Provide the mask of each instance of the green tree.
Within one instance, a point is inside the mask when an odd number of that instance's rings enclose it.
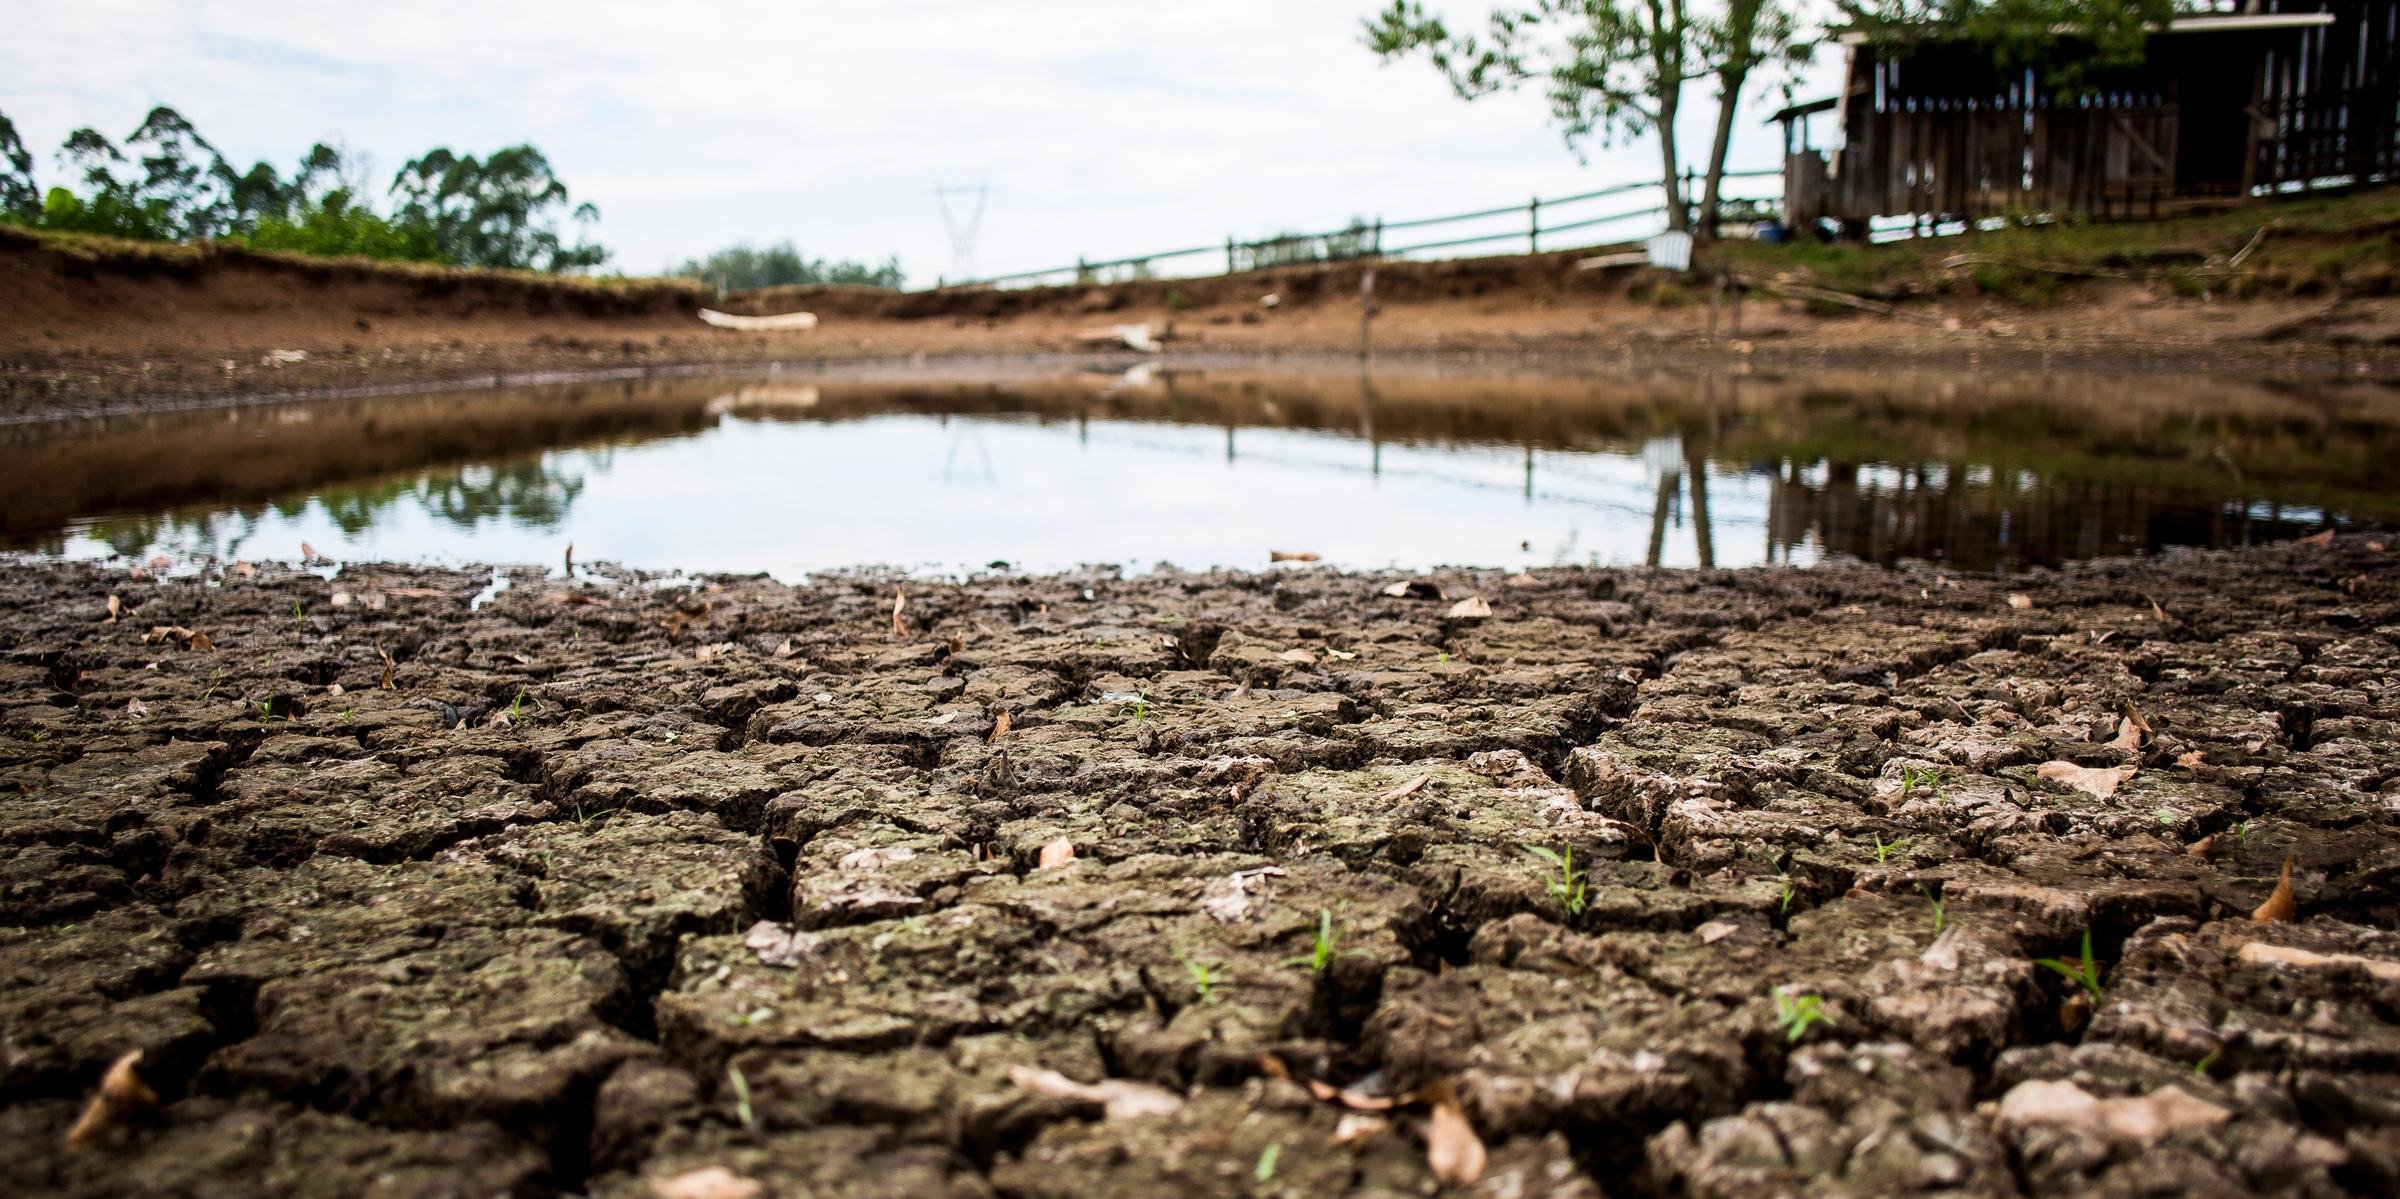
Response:
[[[1719,106],[1702,202],[1702,234],[1712,234],[1724,167],[1741,95],[1760,69],[1803,63],[1814,43],[1796,14],[1796,0],[1726,0],[1719,8],[1696,8],[1686,0],[1536,0],[1525,8],[1494,10],[1483,34],[1455,34],[1417,0],[1393,0],[1391,6],[1365,22],[1366,44],[1386,61],[1422,51],[1462,98],[1472,100],[1506,88],[1538,83],[1571,144],[1596,135],[1604,144],[1656,133],[1668,227],[1679,231],[1690,227],[1690,198],[1685,193],[1677,123],[1687,82],[1712,76],[1718,84]]]
[[[2004,69],[2037,67],[2056,90],[2069,93],[2080,90],[2094,73],[2142,62],[2149,34],[2169,21],[2179,8],[2205,9],[2195,0],[1988,0],[1834,0],[1844,22],[1870,40],[1889,44],[1931,37],[1960,38],[1990,46],[1996,64]]]
[[[750,289],[783,286],[826,284],[852,285],[896,289],[902,286],[905,277],[895,255],[878,265],[843,260],[809,259],[789,240],[760,248],[744,243],[720,249],[703,258],[689,259],[669,272],[674,275],[709,282],[728,289]]]
[[[590,204],[571,205],[568,187],[555,176],[545,156],[528,144],[502,148],[483,160],[439,148],[405,164],[395,176],[390,192],[399,199],[394,219],[400,224],[426,226],[447,260],[465,266],[571,272],[605,262],[608,252],[583,237],[570,245],[557,229],[561,212],[581,226],[597,219],[598,210]]]
[[[26,149],[12,121],[0,113],[0,218],[31,220],[38,217],[41,206],[41,195],[33,171],[33,157]]]
[[[125,147],[137,155],[141,175],[132,185],[134,202],[161,214],[172,236],[183,239],[204,239],[227,231],[233,208],[233,176],[220,155],[177,110],[157,105],[125,140]]]

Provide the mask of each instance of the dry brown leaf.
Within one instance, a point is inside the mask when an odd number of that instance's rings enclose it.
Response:
[[[1304,1087],[1320,1102],[1335,1103],[1352,1111],[1378,1112],[1389,1111],[1399,1106],[1399,1100],[1391,1097],[1370,1095],[1360,1092],[1337,1088],[1321,1080],[1310,1078],[1303,1080]]]
[[[2139,768],[2131,765],[2116,767],[2084,767],[2060,759],[2042,764],[2037,771],[2037,777],[2044,781],[2077,790],[2101,799],[2110,798],[2122,784],[2133,778]]]
[[[2124,714],[2121,718],[2116,737],[2106,744],[2131,752],[2138,752],[2145,738],[2153,731],[2136,706],[2128,703]]]
[[[2213,835],[2203,837],[2187,846],[2185,851],[2187,855],[2193,858],[2205,860],[2210,856],[2213,850],[2215,839]]]
[[[394,681],[396,663],[392,655],[380,647],[376,648],[382,662],[382,669],[379,690],[395,690]]]
[[[2029,596],[2019,593],[2012,593],[2005,598],[2009,607],[2018,610],[2028,610],[2034,607],[2034,602]]]
[[[1528,573],[1520,572],[1510,576],[1504,581],[1504,585],[1513,588],[1532,588],[1540,586],[1540,580]]]
[[[720,1166],[712,1166],[670,1176],[649,1178],[649,1188],[653,1199],[759,1199],[765,1192],[761,1183]]]
[[[904,638],[908,635],[903,616],[906,604],[904,589],[896,587],[891,614],[891,635],[896,639]]]
[[[1288,1080],[1290,1076],[1288,1068],[1281,1059],[1267,1053],[1261,1053],[1255,1061],[1261,1076],[1272,1079]]]
[[[2297,907],[2292,887],[2293,858],[2288,853],[2282,865],[2278,882],[2272,893],[2254,912],[2251,917],[2254,922],[2293,922],[2297,915]]]
[[[168,556],[163,554],[153,555],[146,563],[151,570],[163,572],[171,568],[174,561]]]
[[[303,563],[314,563],[320,561],[321,557],[316,550],[310,543],[304,541],[299,544]]]
[[[1308,551],[1278,551],[1270,551],[1270,562],[1294,562],[1313,563],[1321,560],[1319,553]]]
[[[2223,1124],[2233,1116],[2229,1110],[2199,1098],[2175,1085],[2164,1086],[2146,1096],[2096,1097],[2073,1082],[2037,1080],[2016,1084],[1998,1104],[1998,1120],[2006,1126],[2050,1125],[2087,1129],[2115,1142],[2151,1146],[2180,1130],[2210,1128]]]
[[[236,561],[227,572],[236,577],[246,579],[256,576],[256,567],[244,561]]]
[[[108,614],[105,623],[117,623],[122,613],[122,601],[119,595],[112,593],[106,597],[106,609]]]
[[[136,1048],[118,1057],[105,1073],[97,1090],[77,1121],[66,1135],[66,1145],[71,1151],[87,1148],[109,1130],[134,1113],[156,1107],[160,1098],[134,1071],[144,1052]]]
[[[1312,652],[1304,648],[1295,648],[1284,652],[1277,656],[1280,661],[1303,665],[1315,665],[1318,661],[1317,656]]]
[[[578,591],[549,592],[548,598],[550,602],[563,606],[591,606],[603,603],[601,599],[586,592]]]
[[[1487,1150],[1467,1119],[1448,1082],[1439,1081],[1426,1088],[1422,1095],[1430,1108],[1425,1129],[1428,1166],[1438,1181],[1470,1186],[1481,1178],[1487,1163]]]
[[[1379,802],[1387,803],[1408,797],[1425,788],[1431,780],[1431,774],[1422,774],[1383,793],[1378,798]]]
[[[772,651],[772,656],[780,659],[790,657],[794,651],[793,640],[789,637],[785,637]]]
[[[1428,580],[1407,580],[1391,584],[1380,591],[1383,596],[1393,598],[1406,598],[1437,601],[1445,598],[1440,586]]]
[[[2297,539],[2296,544],[2322,547],[2331,545],[2336,532],[2329,528],[2316,534]]]
[[[1493,614],[1489,603],[1479,596],[1470,596],[1455,603],[1446,613],[1447,618],[1458,619],[1487,618]]]
[[[213,652],[214,648],[213,642],[205,631],[193,631],[190,636],[188,642],[189,648],[196,652]]]
[[[1148,1084],[1110,1078],[1098,1084],[1081,1084],[1051,1070],[1021,1066],[1010,1068],[1010,1080],[1021,1088],[1043,1096],[1100,1104],[1107,1119],[1124,1119],[1175,1114],[1185,1104],[1182,1098],[1162,1088]]]
[[[564,573],[571,578],[574,572],[574,544],[570,541],[565,547],[563,558]]]
[[[1698,927],[1695,931],[1704,944],[1711,944],[1739,931],[1738,926],[1730,922],[1719,920],[1713,920]]]
[[[987,744],[994,744],[1011,730],[1012,724],[1012,717],[1008,710],[1002,709],[995,718],[993,730],[987,738]]]
[[[2192,750],[2180,755],[2174,760],[2177,766],[2188,769],[2196,769],[2205,764],[2205,757],[2203,751],[2197,750]]]
[[[1332,1142],[1338,1146],[1349,1147],[1361,1144],[1389,1130],[1390,1123],[1388,1119],[1351,1111],[1340,1118],[1332,1135]]]
[[[1039,851],[1037,869],[1047,869],[1061,867],[1067,865],[1075,860],[1074,846],[1070,838],[1061,837],[1043,845]]]
[[[394,597],[424,599],[443,597],[446,593],[439,589],[420,587],[404,587],[402,588],[390,588],[384,593]]]
[[[126,703],[125,711],[129,716],[137,718],[146,717],[149,713],[149,708],[140,698],[133,698]]]
[[[2365,547],[2369,552],[2379,554],[2386,552],[2386,544],[2379,540],[2371,540],[2365,543]]]

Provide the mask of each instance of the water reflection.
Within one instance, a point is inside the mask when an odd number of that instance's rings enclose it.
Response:
[[[163,415],[0,429],[0,533],[11,547],[78,556],[291,557],[304,540],[337,557],[550,562],[572,540],[582,556],[651,567],[796,573],[868,562],[956,570],[1000,559],[1031,570],[1095,563],[1258,566],[1270,549],[1309,549],[1343,565],[1812,562],[1832,553],[1882,562],[1921,557],[1976,571],[2191,545],[2235,544],[2400,517],[2400,493],[2380,472],[2400,455],[2400,423],[2388,388],[2366,383],[2269,384],[2158,378],[1507,376],[1466,373],[1291,374],[1147,370],[1126,376],[702,379],[574,385]]]

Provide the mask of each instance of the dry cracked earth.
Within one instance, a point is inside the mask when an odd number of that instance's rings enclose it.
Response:
[[[1424,1107],[1356,1112],[1305,1084],[1405,1099],[1447,1086],[1489,1155],[1472,1195],[2389,1194],[2400,1188],[2400,555],[2348,538],[1989,580],[1871,569],[1434,575],[1444,599],[1384,595],[1393,578],[1307,572],[910,582],[896,629],[892,579],[680,582],[519,572],[486,604],[487,574],[376,566],[155,579],[92,565],[0,564],[0,1141],[0,1192],[38,1196],[1431,1195]],[[123,1105],[79,1152],[63,1143],[105,1070],[130,1050],[158,1103]],[[2288,856],[2298,919],[2255,922]],[[2042,777],[2059,761],[2123,783],[2105,798]]]

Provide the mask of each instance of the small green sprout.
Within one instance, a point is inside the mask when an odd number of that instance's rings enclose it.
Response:
[[[2094,958],[2091,934],[2087,928],[2082,938],[2080,962],[2072,962],[2054,958],[2037,959],[2036,964],[2053,970],[2084,988],[2096,1004],[2102,997],[2101,979],[2102,967]]]
[[[680,736],[680,730],[667,730],[662,735],[662,740],[668,744],[672,744],[678,741]]]
[[[1906,838],[1899,838],[1889,842],[1883,841],[1879,834],[1872,834],[1875,857],[1878,864],[1886,864],[1891,854],[1906,846],[1910,839]]]
[[[1212,1003],[1218,1001],[1213,989],[1224,982],[1225,974],[1220,968],[1198,962],[1186,956],[1178,955],[1178,959],[1190,977],[1199,1000],[1204,1003]]]
[[[346,724],[354,722],[355,716],[355,708],[345,708],[340,715],[341,720]]]
[[[772,1008],[760,1007],[747,1012],[735,1014],[729,1019],[739,1027],[751,1027],[764,1020],[770,1018],[774,1014]]]
[[[2247,838],[2251,833],[2253,828],[2253,821],[2245,819],[2234,830],[2235,837],[2238,842],[2246,842]]]
[[[1942,777],[1939,771],[1931,768],[1904,767],[1901,776],[1903,797],[1921,790],[1932,798],[1942,803]]]
[[[2193,1063],[2191,1067],[2192,1073],[2196,1076],[2207,1077],[2219,1058],[2221,1051],[2212,1051]]]
[[[1778,989],[1773,993],[1777,1022],[1785,1031],[1788,1042],[1797,1042],[1803,1038],[1810,1028],[1829,1019],[1822,1011],[1823,997],[1818,995],[1792,995]]]
[[[271,697],[267,700],[257,701],[252,705],[259,711],[259,718],[262,722],[271,721],[273,714],[273,701]]]
[[[1934,936],[1939,937],[1947,927],[1946,908],[1942,901],[1929,895],[1928,897],[1931,902],[1933,915],[1932,929]]]
[[[527,689],[521,685],[508,711],[508,717],[512,723],[517,722],[521,717],[527,693]]]
[[[1524,845],[1524,850],[1557,868],[1558,876],[1547,881],[1546,886],[1549,893],[1561,902],[1562,907],[1569,917],[1579,916],[1586,909],[1588,897],[1588,872],[1576,869],[1572,861],[1572,846],[1567,846],[1563,853],[1542,846]]]
[[[2156,819],[2162,826],[2171,827],[2176,823],[2176,819],[2171,809],[2162,805],[2154,813]]]
[[[1779,906],[1779,914],[1788,915],[1790,907],[1797,894],[1788,876],[1779,876],[1780,891]]]
[[[304,619],[304,613],[302,605],[299,600],[295,599],[292,609],[293,619],[296,625],[303,623]]]
[[[1449,663],[1449,656],[1445,650],[1437,650],[1437,666],[1446,668]]]
[[[736,1115],[745,1128],[756,1132],[758,1126],[752,1106],[751,1092],[743,1073],[736,1067],[728,1065],[728,1076],[735,1093]]]
[[[1266,1147],[1258,1158],[1254,1171],[1254,1176],[1257,1181],[1263,1183],[1271,1181],[1275,1174],[1281,1148],[1277,1142]]]
[[[1122,710],[1129,712],[1132,716],[1137,729],[1146,721],[1148,711],[1146,699],[1146,694],[1136,693],[1134,699],[1129,703],[1122,705]]]
[[[1311,952],[1305,955],[1287,959],[1284,964],[1304,966],[1319,975],[1324,974],[1339,954],[1335,925],[1330,910],[1322,908]]]
[[[616,813],[619,809],[610,809],[587,811],[581,804],[577,804],[574,809],[576,821],[579,827],[589,828],[594,823],[602,821]]]

